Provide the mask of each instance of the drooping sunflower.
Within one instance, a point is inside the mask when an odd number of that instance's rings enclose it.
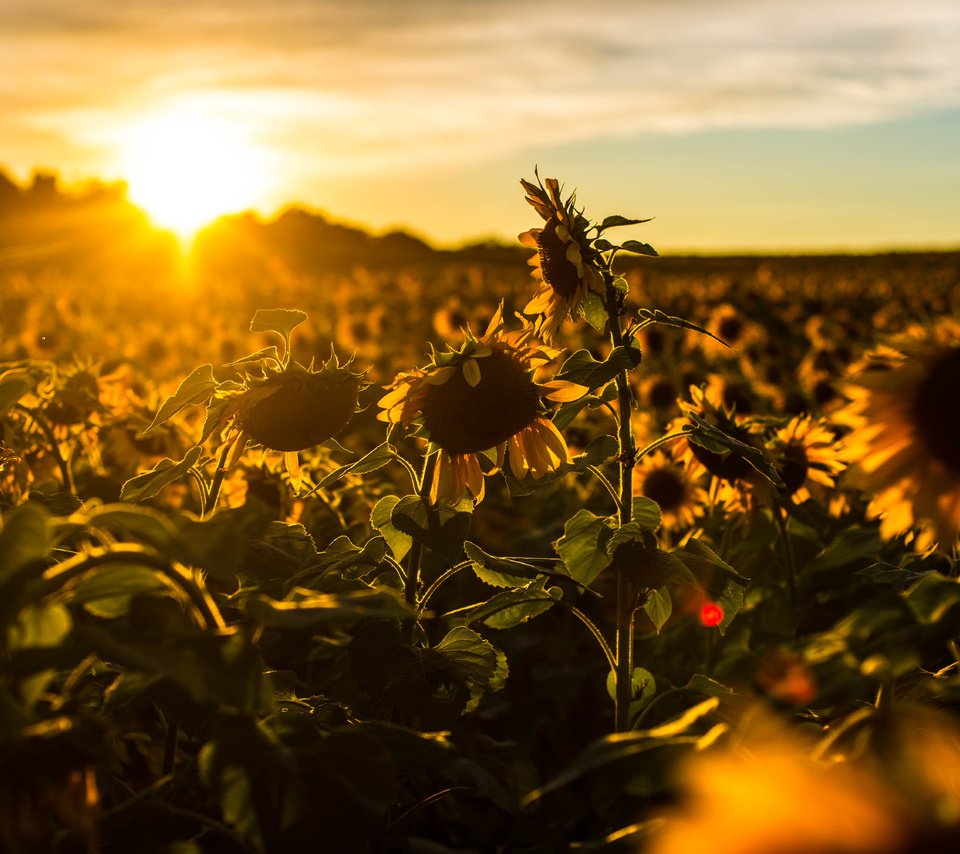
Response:
[[[960,338],[960,322],[944,318],[929,328],[914,327],[862,361],[860,368],[843,387],[850,403],[834,417],[852,428],[846,441],[856,465],[851,467],[847,482],[873,495],[867,512],[881,520],[881,534],[889,538],[919,525],[928,527],[940,546],[949,549],[960,533]]]
[[[590,255],[590,242],[585,234],[590,224],[574,206],[575,194],[562,201],[558,180],[549,178],[536,185],[521,179],[527,200],[546,222],[542,228],[533,228],[519,235],[520,243],[537,250],[537,254],[530,259],[531,273],[540,283],[533,297],[522,310],[524,315],[537,315],[535,331],[545,342],[554,343],[566,318],[577,316],[588,290],[604,293],[603,275]]]
[[[540,478],[572,460],[564,438],[549,418],[542,400],[567,401],[583,395],[584,388],[560,380],[538,385],[531,376],[537,368],[554,359],[559,352],[531,341],[533,330],[529,324],[514,332],[505,332],[501,305],[480,339],[467,330],[467,338],[460,349],[434,353],[429,365],[398,376],[380,402],[379,420],[418,427],[417,433],[439,448],[439,457],[431,487],[430,500],[457,504],[469,494],[478,502],[484,495],[483,456],[494,466],[488,475],[500,470],[507,459],[514,478]]]
[[[363,374],[351,370],[351,360],[342,366],[334,353],[319,370],[291,361],[282,371],[267,370],[263,376],[248,376],[243,390],[228,393],[226,403],[219,417],[219,430],[226,435],[225,443],[233,444],[227,467],[236,463],[249,442],[261,445],[264,449],[283,452],[285,466],[292,480],[298,484],[300,479],[299,452],[313,447],[333,438],[346,428],[357,409],[359,391],[365,386]]]

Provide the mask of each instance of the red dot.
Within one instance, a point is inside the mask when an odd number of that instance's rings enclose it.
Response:
[[[701,607],[699,616],[701,624],[707,627],[714,627],[719,625],[724,619],[724,612],[721,606],[712,602],[707,602]]]

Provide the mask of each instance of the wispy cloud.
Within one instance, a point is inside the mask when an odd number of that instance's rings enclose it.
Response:
[[[954,0],[839,0],[806,2],[675,0],[669,3],[604,0],[590,4],[540,0],[364,2],[193,0],[142,2],[7,0],[0,13],[4,42],[0,55],[0,137],[11,150],[0,150],[0,159],[64,149],[107,162],[124,120],[162,103],[189,97],[244,123],[261,144],[285,153],[288,172],[363,173],[493,158],[512,151],[600,137],[682,132],[714,127],[824,127],[882,120],[960,106],[960,5]]]

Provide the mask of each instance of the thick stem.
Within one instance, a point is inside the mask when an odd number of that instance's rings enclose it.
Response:
[[[424,546],[422,540],[415,537],[407,558],[406,575],[404,585],[404,599],[412,609],[416,609],[420,583],[420,570]],[[439,454],[427,452],[420,480],[418,492],[429,517],[432,513],[432,507],[430,501],[430,492]],[[403,638],[408,643],[412,642],[414,630],[417,620],[416,616],[404,620],[402,627]]]
[[[615,732],[622,732],[630,729],[629,713],[632,696],[634,596],[633,587],[623,570],[617,569],[617,605],[615,655],[616,664],[615,717]],[[627,371],[623,370],[616,377],[619,417],[618,439],[619,447],[619,521],[622,526],[632,521],[633,490],[633,474],[636,461],[636,449],[630,416],[632,400]],[[614,347],[624,346],[624,338],[620,323],[620,299],[618,291],[613,287],[611,274],[604,273],[607,290],[606,306],[611,340]]]

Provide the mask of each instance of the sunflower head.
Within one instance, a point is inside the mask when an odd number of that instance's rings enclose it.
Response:
[[[691,527],[697,515],[706,504],[707,495],[699,484],[703,474],[703,468],[694,462],[687,466],[682,466],[671,459],[663,452],[658,451],[644,458],[637,470],[634,486],[634,495],[648,498],[656,502],[660,508],[662,516],[662,524],[665,530],[677,530]]]
[[[363,385],[363,374],[352,371],[349,362],[342,367],[334,354],[318,371],[292,361],[283,371],[268,371],[264,377],[247,380],[250,387],[236,398],[232,408],[241,429],[255,442],[271,450],[293,452],[310,448],[336,436],[347,426],[356,411],[359,392]]]
[[[960,322],[945,318],[929,328],[913,328],[861,361],[843,389],[849,402],[835,417],[852,430],[845,439],[855,462],[848,481],[873,495],[869,512],[881,519],[881,531],[886,537],[901,533],[922,522],[931,525],[941,546],[948,549],[960,533],[960,395]]]
[[[509,447],[513,473],[520,478],[531,472],[535,478],[569,460],[569,453],[561,436],[548,419],[544,398],[569,399],[583,392],[569,383],[556,382],[540,385],[533,379],[534,370],[556,356],[558,352],[530,342],[532,331],[529,325],[514,333],[505,333],[501,306],[482,337],[478,339],[467,329],[462,347],[433,353],[428,366],[398,376],[388,393],[379,401],[381,421],[415,426],[419,435],[429,439],[442,453],[436,483],[448,485],[438,493],[458,501],[465,489],[478,498],[483,494],[478,454],[495,451],[498,468]]]
[[[528,201],[545,221],[543,227],[531,229],[519,235],[520,242],[536,250],[537,254],[530,259],[531,274],[540,284],[534,296],[523,310],[524,314],[537,315],[536,332],[548,341],[554,340],[565,320],[581,312],[583,301],[588,291],[603,292],[603,277],[597,262],[597,255],[587,235],[590,223],[575,207],[575,193],[563,201],[558,180],[550,178],[542,183],[536,184],[521,179]]]

